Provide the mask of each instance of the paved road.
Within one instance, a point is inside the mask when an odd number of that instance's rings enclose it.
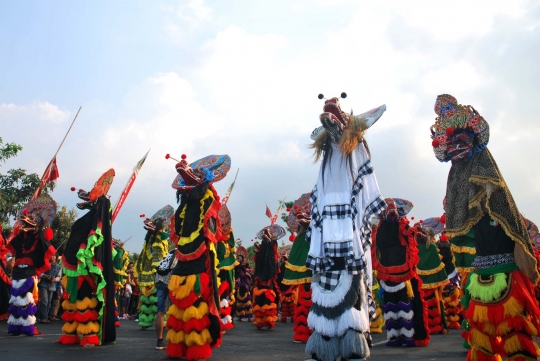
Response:
[[[117,340],[116,344],[86,349],[76,346],[64,346],[53,342],[61,335],[62,322],[55,322],[48,324],[39,324],[39,329],[44,335],[29,337],[14,337],[6,336],[7,328],[5,321],[0,322],[0,360],[53,360],[57,361],[152,360],[158,360],[165,355],[165,351],[155,350],[156,335],[153,328],[139,332],[137,323],[130,320],[124,320],[121,327],[117,329]],[[268,361],[302,361],[308,359],[304,351],[304,345],[292,343],[292,323],[278,324],[275,330],[258,330],[250,323],[236,323],[236,327],[224,334],[223,345],[215,351],[210,361],[251,361],[255,360]],[[385,335],[374,335],[375,346],[371,349],[370,361],[417,360],[430,360],[444,361],[465,360],[466,353],[461,346],[460,330],[454,330],[448,335],[434,335],[430,346],[423,348],[389,348],[384,346]]]

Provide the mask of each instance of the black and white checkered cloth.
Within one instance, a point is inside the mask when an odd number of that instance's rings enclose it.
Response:
[[[328,205],[324,206],[322,214],[322,219],[342,219],[351,218],[352,213],[350,204],[334,204],[332,205]]]
[[[319,285],[325,289],[326,290],[333,291],[336,287],[338,285],[341,273],[341,271],[328,271],[322,273],[320,278]]]
[[[352,218],[355,218],[358,213],[357,200],[358,196],[363,188],[363,184],[362,179],[366,176],[373,173],[374,171],[372,167],[370,159],[369,159],[358,169],[358,173],[353,186],[351,194],[351,198]],[[355,230],[355,225],[353,225],[353,229]]]
[[[317,199],[317,185],[315,185],[310,195],[310,199],[312,206],[310,215],[311,217],[311,221],[306,231],[306,242],[311,243],[312,226],[313,227],[320,229],[322,234],[322,219],[318,211]]]
[[[372,232],[372,226],[370,222],[371,217],[378,215],[386,209],[386,204],[383,198],[380,195],[365,208],[364,213],[362,220],[362,225],[360,231],[360,237],[362,244],[362,246],[365,253],[368,247],[372,244],[371,236]]]

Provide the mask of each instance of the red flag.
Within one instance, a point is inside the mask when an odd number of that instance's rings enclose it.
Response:
[[[271,220],[272,218],[272,213],[268,206],[266,204],[266,216],[270,218]]]
[[[54,157],[49,167],[48,168],[48,172],[46,172],[45,176],[44,174],[43,183],[50,183],[56,185],[57,181],[59,177],[59,173],[56,161],[56,157]]]
[[[51,161],[47,167],[41,179],[41,183],[34,193],[30,200],[34,200],[40,196],[45,185],[49,183],[53,185],[56,185],[57,180],[59,176],[58,168],[56,162],[56,155]]]

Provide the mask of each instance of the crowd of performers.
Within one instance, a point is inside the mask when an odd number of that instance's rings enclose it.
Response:
[[[232,160],[226,155],[210,155],[189,164],[185,155],[176,164],[177,175],[173,182],[178,208],[167,205],[143,222],[147,237],[133,271],[142,292],[138,304],[140,330],[155,326],[159,349],[164,347],[169,358],[204,360],[212,356],[212,350],[222,344],[226,332],[238,322],[252,322],[255,329],[274,329],[277,322],[292,322],[293,342],[305,343],[305,351],[313,361],[362,360],[369,357],[373,333],[386,333],[386,346],[428,347],[431,335],[461,330],[468,361],[537,360],[540,351],[534,339],[540,327],[539,278],[538,227],[521,215],[487,145],[489,140],[489,123],[471,106],[460,105],[452,95],[438,95],[435,105],[436,121],[431,127],[432,148],[439,162],[452,162],[440,216],[413,222],[411,200],[381,197],[365,133],[384,113],[385,105],[356,116],[342,111],[338,98],[325,99],[319,126],[311,135],[315,157],[322,164],[313,190],[298,197],[287,211],[287,230],[276,223],[279,211],[273,216],[267,208],[270,223],[257,233],[254,256],[234,240],[231,214],[227,206],[231,188],[222,200],[213,185],[227,176]],[[111,168],[100,177],[90,192],[79,190],[77,207],[88,212],[74,223],[61,260],[63,268],[63,333],[58,342],[89,347],[115,341],[119,307],[116,297],[126,286],[127,253],[121,243],[112,241],[110,200],[106,197],[115,175]],[[7,319],[9,335],[36,335],[37,279],[50,267],[48,259],[55,253],[50,226],[56,212],[56,202],[48,195],[41,195],[23,207],[16,218],[21,226],[10,242],[0,241],[0,319]],[[287,253],[277,244],[289,231],[292,245]],[[8,252],[16,259],[9,277],[7,272],[6,256]]]

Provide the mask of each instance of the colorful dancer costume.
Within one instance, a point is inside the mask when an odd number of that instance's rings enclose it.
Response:
[[[219,218],[222,229],[222,240],[217,245],[217,253],[219,274],[218,275],[221,283],[219,288],[220,306],[220,314],[223,331],[233,328],[232,311],[232,306],[235,301],[234,290],[234,268],[239,264],[236,259],[235,252],[235,241],[231,225],[231,215],[226,204],[222,202],[219,212]]]
[[[312,272],[306,265],[307,256],[309,251],[309,244],[306,240],[306,231],[310,221],[311,203],[309,199],[310,194],[306,193],[296,200],[287,217],[287,224],[290,230],[296,233],[289,257],[285,266],[285,271],[282,283],[286,285],[292,285],[297,286],[297,303],[294,312],[294,334],[293,339],[297,342],[306,342],[312,333],[308,326],[308,317],[312,302],[311,298],[312,294],[311,290]]]
[[[428,325],[430,334],[435,334],[439,333],[446,334],[448,333],[443,301],[443,289],[449,282],[447,273],[436,243],[435,234],[435,230],[420,222],[415,224],[417,231],[415,236],[417,242],[419,261],[417,267],[417,273],[422,281],[422,287],[424,295],[424,300],[428,310]]]
[[[65,290],[62,306],[65,311],[61,316],[65,323],[62,329],[63,334],[58,341],[63,344],[79,344],[85,348],[116,341],[115,314],[115,283],[113,263],[113,247],[111,227],[111,204],[107,195],[115,175],[114,169],[110,169],[98,179],[90,193],[79,188],[78,195],[84,202],[78,203],[77,208],[89,211],[73,224],[62,258],[64,275],[62,283]]]
[[[294,319],[295,306],[297,295],[297,289],[296,285],[291,285],[283,283],[283,279],[285,274],[286,268],[286,264],[288,260],[288,255],[284,251],[280,257],[279,268],[279,272],[277,276],[277,281],[279,296],[279,308],[281,313],[280,318],[280,322],[286,323],[289,317],[293,323]]]
[[[182,154],[182,160],[175,165],[178,175],[173,183],[172,187],[177,190],[177,199],[180,204],[174,216],[175,233],[178,238],[176,255],[178,262],[172,273],[169,285],[170,297],[173,303],[167,313],[169,317],[165,326],[169,329],[166,336],[168,342],[166,352],[170,358],[185,358],[189,360],[205,359],[211,357],[213,349],[221,344],[221,323],[219,315],[219,300],[217,278],[217,260],[216,243],[222,238],[218,215],[220,207],[219,197],[212,184],[223,179],[230,168],[231,161],[229,156],[225,155],[218,156],[214,155],[208,156],[190,164],[185,160],[186,156]]]
[[[6,246],[6,242],[3,236],[2,231],[2,227],[0,224],[0,321],[9,319],[8,308],[9,308],[10,292],[10,287],[13,283],[7,273],[7,261],[6,257],[9,252]]]
[[[32,336],[38,333],[35,326],[38,296],[38,280],[41,274],[50,268],[49,259],[57,252],[50,242],[53,237],[53,232],[49,227],[56,213],[57,204],[49,195],[45,194],[31,201],[20,210],[17,216],[17,221],[21,226],[19,233],[7,244],[7,248],[16,259],[12,274],[11,296],[9,303],[8,334],[14,336],[23,335]]]
[[[384,316],[382,310],[382,305],[383,303],[381,297],[381,289],[379,281],[377,277],[377,271],[373,269],[372,278],[372,296],[374,300],[376,307],[375,315],[370,323],[370,333],[378,334],[383,333],[383,326],[385,325]]]
[[[255,267],[253,291],[254,305],[253,309],[254,317],[254,323],[258,329],[265,327],[269,329],[273,329],[277,320],[277,297],[278,287],[277,283],[278,261],[277,240],[285,236],[286,232],[284,228],[276,224],[272,224],[266,227],[257,234],[256,238],[262,240],[262,243],[256,245],[258,248],[254,257]],[[275,222],[275,218],[273,218],[271,223]]]
[[[377,274],[383,293],[383,310],[387,333],[387,346],[427,346],[430,339],[428,325],[428,314],[422,287],[422,282],[416,271],[419,260],[416,238],[417,229],[409,226],[409,222],[406,216],[413,206],[411,202],[398,198],[386,198],[387,207],[384,218],[373,232],[373,243],[372,252],[373,268],[377,270]]]
[[[235,280],[236,306],[235,310],[236,316],[240,322],[245,321],[251,322],[253,319],[251,287],[252,279],[252,271],[249,266],[248,261],[248,252],[242,245],[237,248],[236,254],[239,264],[235,269]]]
[[[138,283],[141,290],[140,303],[139,324],[142,330],[152,326],[157,314],[157,306],[158,302],[157,295],[157,290],[155,287],[155,275],[158,264],[164,259],[168,252],[169,246],[169,237],[167,232],[171,219],[174,214],[174,209],[171,205],[166,205],[150,218],[144,219],[144,227],[147,231],[142,251],[135,265],[135,273],[138,278]]]
[[[445,233],[444,221],[444,217],[432,217],[423,221],[422,228],[429,228],[434,231],[435,236],[439,235],[439,240],[437,245],[442,262],[447,275],[448,282],[444,287],[442,293],[446,323],[447,327],[450,329],[460,329],[460,278],[454,262],[453,252],[452,252],[448,238]]]
[[[306,264],[312,271],[312,305],[308,318],[308,325],[314,331],[307,342],[305,352],[315,360],[332,361],[339,357],[343,360],[363,359],[369,356],[368,343],[370,318],[375,315],[376,308],[371,293],[371,227],[370,218],[383,211],[385,204],[380,194],[364,135],[367,129],[378,120],[386,109],[384,105],[358,116],[346,113],[341,110],[338,98],[325,100],[324,111],[320,116],[321,126],[310,135],[314,142],[316,160],[323,158],[317,181],[311,195],[312,208],[310,225],[305,235],[310,247]],[[320,93],[320,99],[325,97]]]
[[[120,323],[118,306],[121,301],[122,303],[122,297],[121,299],[126,282],[127,275],[126,271],[128,267],[129,263],[129,253],[124,248],[124,244],[119,240],[113,239],[113,265],[115,289],[115,323],[116,327],[121,327]]]
[[[525,224],[519,211],[496,163],[486,146],[489,140],[489,125],[473,107],[460,105],[452,95],[438,95],[435,105],[436,123],[431,127],[435,156],[442,162],[452,161],[446,192],[446,227],[448,235],[452,238],[465,234],[473,227],[476,252],[476,256],[472,264],[475,270],[470,273],[466,281],[466,292],[463,302],[466,309],[465,314],[469,322],[468,341],[471,346],[467,356],[468,360],[500,360],[505,357],[509,360],[536,360],[540,355],[538,347],[532,337],[538,335],[540,310],[534,296],[533,285],[539,281],[537,262]]]

